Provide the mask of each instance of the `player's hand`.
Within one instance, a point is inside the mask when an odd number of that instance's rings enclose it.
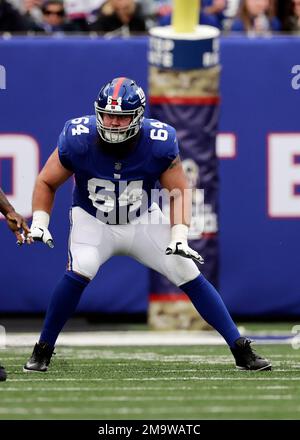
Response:
[[[178,241],[174,240],[169,243],[169,244],[165,251],[166,255],[178,255],[186,258],[190,258],[199,263],[200,264],[204,264],[204,260],[200,254],[194,250],[189,247],[187,242],[185,241]]]
[[[17,243],[20,245],[25,243],[30,244],[31,244],[33,240],[32,239],[30,235],[30,230],[26,222],[22,216],[16,212],[14,211],[10,211],[6,216],[6,220],[9,228],[15,235],[17,239]]]
[[[47,228],[43,226],[39,226],[33,225],[31,228],[30,233],[31,238],[32,236],[33,241],[40,241],[46,244],[51,248],[55,247],[54,246],[54,242],[52,236]]]

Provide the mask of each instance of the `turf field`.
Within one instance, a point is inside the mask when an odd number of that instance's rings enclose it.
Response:
[[[273,372],[239,372],[234,369],[233,360],[226,346],[176,346],[76,347],[58,347],[50,369],[46,374],[36,373],[23,373],[21,368],[31,351],[32,347],[15,347],[0,351],[1,361],[6,367],[9,375],[8,381],[0,383],[0,419],[7,419],[165,419],[300,419],[300,352],[289,345],[272,345],[257,345],[257,351],[272,360],[274,368]]]

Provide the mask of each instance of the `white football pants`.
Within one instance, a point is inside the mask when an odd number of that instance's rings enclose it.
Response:
[[[170,241],[170,224],[166,224],[166,219],[157,204],[153,204],[142,216],[147,216],[147,224],[141,224],[111,225],[105,224],[79,207],[73,207],[70,214],[71,226],[69,242],[69,260],[68,269],[90,279],[94,278],[98,271],[99,267],[111,257],[115,255],[125,255],[130,256],[146,266],[164,275],[175,285],[179,286],[196,278],[200,273],[195,263],[190,259],[174,255],[166,255],[165,251]],[[165,224],[161,224],[163,216]]]

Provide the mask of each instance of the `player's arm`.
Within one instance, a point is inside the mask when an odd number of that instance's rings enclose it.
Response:
[[[29,228],[25,220],[21,215],[16,212],[14,208],[9,202],[1,188],[0,189],[0,211],[5,217],[9,228],[15,235],[17,239],[18,243],[23,243],[25,240],[28,244],[32,241],[28,236],[29,232]]]
[[[32,202],[33,218],[31,229],[31,234],[34,240],[46,243],[51,247],[53,247],[53,240],[48,228],[50,220],[50,216],[54,201],[56,191],[73,173],[62,165],[60,161],[57,147],[47,161],[37,178],[34,189]]]
[[[170,197],[170,212],[171,234],[171,241],[166,250],[166,255],[177,254],[187,258],[191,258],[202,264],[204,262],[202,257],[195,251],[189,247],[187,242],[188,236],[188,232],[191,216],[191,190],[190,190],[185,176],[179,156],[177,156],[170,165],[168,169],[161,174],[160,181],[162,186],[169,191]]]
[[[170,165],[168,169],[162,174],[160,178],[160,182],[163,188],[167,189],[170,194],[170,220],[171,226],[178,224],[183,224],[189,227],[191,215],[191,202],[188,189],[188,185],[182,166],[181,161],[179,156],[177,156]]]

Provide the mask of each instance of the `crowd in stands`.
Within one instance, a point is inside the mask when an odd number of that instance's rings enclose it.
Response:
[[[163,26],[171,24],[172,8],[172,0],[33,0],[0,0],[0,33],[30,33],[43,34],[64,33],[95,32],[109,36],[127,35],[145,33],[153,26]],[[201,11],[199,17],[199,23],[215,26],[226,32],[243,32],[249,34],[260,34],[268,32],[279,32],[300,33],[300,0],[199,0],[201,4]],[[187,7],[190,2],[186,1]]]

